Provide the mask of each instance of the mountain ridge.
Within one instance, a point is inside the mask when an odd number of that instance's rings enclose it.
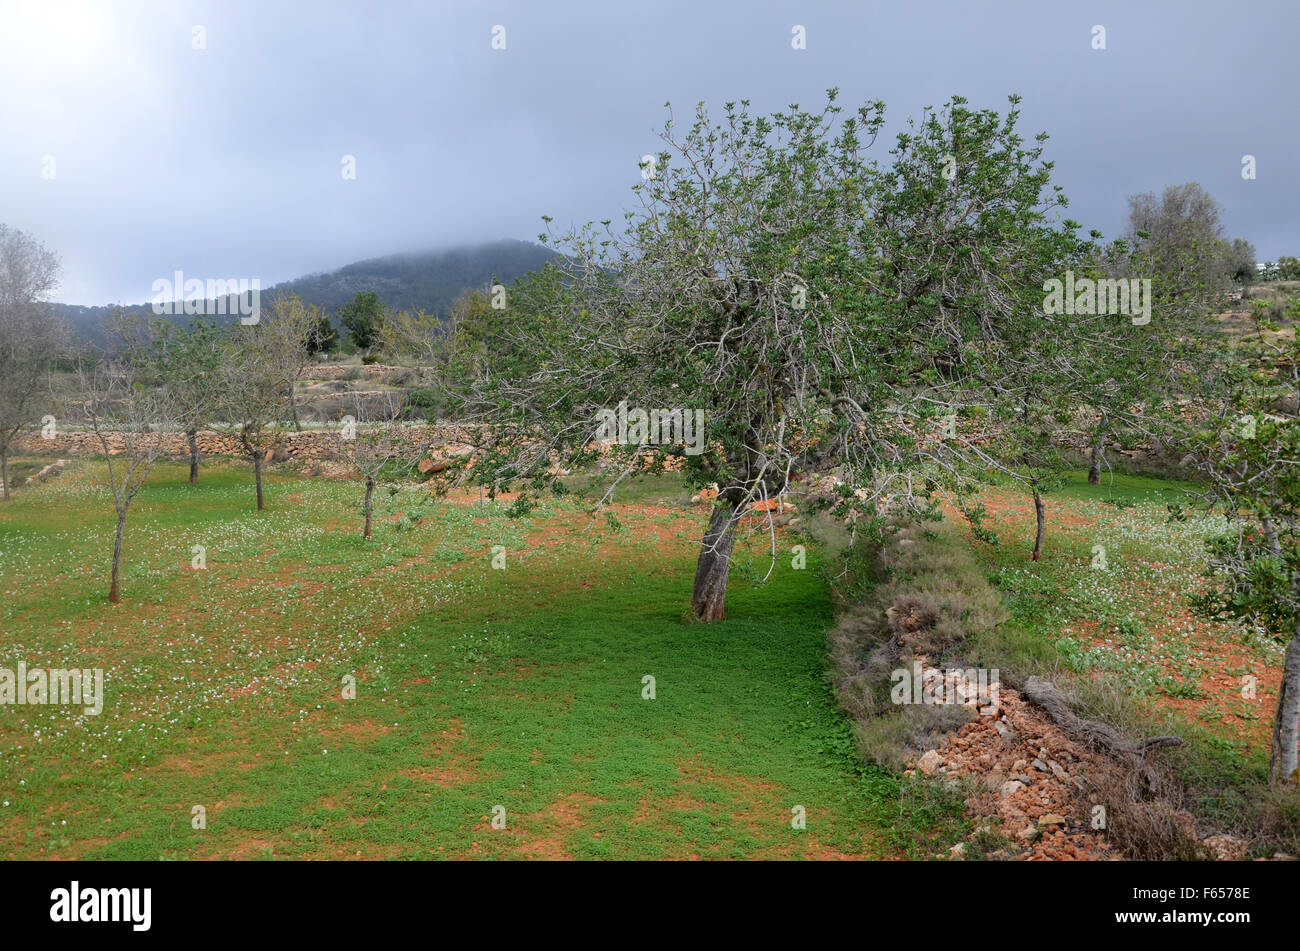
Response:
[[[317,305],[330,315],[360,292],[376,292],[389,310],[419,309],[443,318],[456,298],[469,289],[488,287],[494,280],[506,284],[560,257],[556,251],[531,242],[508,238],[435,250],[406,251],[360,260],[333,270],[314,272],[260,290],[264,301],[278,293],[295,293],[307,303]],[[102,322],[118,305],[129,311],[151,308],[150,300],[136,304],[94,306],[52,303],[55,313],[67,321],[78,336],[98,337]],[[238,309],[227,305],[225,314],[212,317],[221,324],[238,319]]]

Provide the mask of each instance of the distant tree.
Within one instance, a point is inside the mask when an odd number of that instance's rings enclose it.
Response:
[[[1152,273],[1134,276],[1160,278],[1181,298],[1200,296],[1208,306],[1217,302],[1247,258],[1254,269],[1254,249],[1244,239],[1229,243],[1224,240],[1220,205],[1200,184],[1190,183],[1168,186],[1159,197],[1149,192],[1131,196],[1128,222],[1123,236],[1144,258]]]
[[[316,327],[313,331],[309,344],[310,351],[315,354],[322,353],[331,353],[337,350],[339,346],[338,335],[328,315],[322,314]]]
[[[7,465],[11,446],[22,430],[38,422],[40,408],[48,390],[41,382],[67,341],[67,330],[45,301],[57,285],[60,267],[57,256],[32,236],[0,224],[0,497],[8,501],[10,494]]]
[[[1257,279],[1258,272],[1254,245],[1242,238],[1236,238],[1225,244],[1223,266],[1225,272],[1231,280],[1243,288],[1243,294],[1248,294],[1252,283]]]
[[[515,283],[509,295],[515,305],[508,309],[492,307],[488,293],[478,289],[467,290],[452,303],[445,321],[421,311],[406,311],[385,314],[379,333],[379,345],[386,357],[396,362],[410,362],[425,370],[425,378],[435,378],[449,373],[448,359],[453,351],[464,365],[459,370],[474,372],[489,349],[506,359],[517,346],[528,347],[522,341],[527,335],[527,328],[522,324],[535,309],[521,295],[527,295],[544,284],[540,272]]]
[[[116,518],[109,597],[109,603],[118,604],[121,598],[121,570],[126,522],[133,500],[145,484],[155,460],[162,453],[168,429],[173,423],[169,396],[164,388],[148,384],[140,377],[141,365],[122,359],[107,356],[93,364],[85,363],[78,367],[77,407],[99,443],[106,462],[108,487],[113,500]]]
[[[420,310],[404,310],[386,313],[376,334],[377,346],[387,360],[394,363],[412,363],[423,367],[432,366],[438,359],[444,343],[444,327],[438,317]]]
[[[1280,256],[1277,261],[1277,275],[1279,280],[1300,280],[1300,258],[1289,256]]]
[[[374,345],[377,331],[384,315],[384,307],[376,292],[358,292],[353,299],[340,308],[337,315],[340,325],[347,330],[356,347],[366,352]]]
[[[222,361],[222,406],[228,422],[236,427],[243,450],[253,464],[258,511],[264,509],[263,462],[278,436],[275,426],[291,411],[292,386],[305,358],[312,329],[317,323],[316,314],[295,295],[276,297],[264,308],[258,323],[235,326]]]
[[[467,291],[454,303],[449,315],[445,338],[454,345],[462,359],[467,359],[472,369],[487,363],[500,364],[504,361],[518,372],[537,358],[529,343],[530,336],[537,332],[545,316],[545,307],[558,289],[554,284],[561,272],[553,268],[528,275],[513,286],[508,294],[509,308],[493,308],[489,294],[481,290]]]
[[[166,392],[174,421],[185,432],[190,460],[189,484],[197,484],[200,460],[197,436],[199,430],[210,424],[219,408],[224,331],[215,323],[196,316],[183,325],[147,312],[130,314],[118,311],[109,321],[113,335],[121,342],[123,357],[131,362],[138,379],[146,385],[161,387]]]
[[[363,538],[370,539],[372,531],[373,494],[377,483],[381,478],[397,478],[413,470],[422,448],[415,432],[401,421],[399,409],[389,400],[386,412],[365,411],[361,401],[357,398],[354,410],[334,432],[335,453],[347,463],[363,481],[365,489],[362,506],[363,518]]]
[[[304,303],[297,295],[283,297],[277,313],[280,324],[276,331],[285,338],[281,357],[287,361],[286,369],[289,379],[286,395],[293,427],[297,432],[302,429],[299,416],[296,384],[314,353],[318,352],[316,348],[321,322],[329,320],[317,305]]]

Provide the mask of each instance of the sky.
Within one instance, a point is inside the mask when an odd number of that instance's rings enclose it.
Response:
[[[975,107],[1005,110],[1010,93],[1023,95],[1021,131],[1050,133],[1047,154],[1070,202],[1069,216],[1113,238],[1123,227],[1129,195],[1195,179],[1221,202],[1226,235],[1253,241],[1259,261],[1300,253],[1300,55],[1300,4],[1293,0],[1071,2],[944,0],[688,0],[530,0],[159,2],[148,0],[0,0],[0,222],[32,233],[60,255],[64,271],[55,299],[80,305],[151,300],[155,281],[181,271],[188,277],[258,279],[262,287],[370,257],[508,238],[535,240],[549,214],[558,227],[614,217],[631,207],[642,154],[657,152],[669,100],[679,114],[744,98],[759,112],[820,105],[829,86],[839,87],[841,106],[884,99],[891,137],[907,119],[960,94]],[[803,27],[806,49],[792,48],[796,25]],[[1254,156],[1255,178],[1242,177],[1246,155]],[[495,27],[504,27],[504,49],[493,49]],[[1105,49],[1094,49],[1096,26],[1105,29]],[[890,142],[880,141],[874,153],[887,161]]]

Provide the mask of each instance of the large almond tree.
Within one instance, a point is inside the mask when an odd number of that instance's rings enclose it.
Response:
[[[482,479],[532,478],[535,484],[591,459],[598,440],[616,438],[611,451],[627,471],[678,461],[695,484],[718,483],[718,497],[703,533],[691,604],[698,619],[722,619],[736,527],[752,503],[784,492],[791,480],[820,472],[836,477],[841,510],[857,509],[870,525],[888,500],[926,506],[931,480],[911,477],[939,410],[973,387],[1041,302],[1043,280],[1076,243],[1069,228],[1053,218],[1060,201],[1037,145],[1026,145],[1015,131],[1018,113],[969,109],[961,98],[925,115],[901,134],[885,168],[867,158],[885,120],[883,103],[869,102],[845,117],[832,89],[823,108],[753,115],[747,102],[726,104],[720,119],[700,105],[685,130],[671,116],[662,134],[663,150],[644,164],[623,229],[602,221],[555,239],[563,262],[512,287],[501,336],[453,369],[469,377],[461,395],[461,411],[482,423]],[[704,437],[689,444],[654,411],[704,411]],[[632,414],[632,425],[610,429],[611,413]],[[639,409],[661,426],[640,425]],[[451,346],[463,336],[453,324]]]

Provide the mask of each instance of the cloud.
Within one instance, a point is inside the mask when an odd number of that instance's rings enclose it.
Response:
[[[669,98],[684,115],[697,103],[747,98],[761,111],[814,103],[834,84],[846,103],[881,97],[889,107],[891,136],[906,118],[957,93],[979,106],[1002,108],[1009,93],[1023,94],[1024,129],[1050,132],[1049,152],[1076,218],[1113,236],[1120,228],[1128,194],[1197,179],[1225,205],[1227,231],[1253,240],[1262,259],[1300,251],[1300,189],[1295,188],[1300,129],[1289,118],[1300,69],[1290,48],[1300,16],[1290,2],[1252,4],[1249,18],[1228,3],[1091,3],[1086,12],[1030,2],[893,4],[737,2],[594,5],[573,0],[510,3],[150,2],[117,3],[11,0],[0,6],[0,174],[6,223],[36,233],[65,259],[62,301],[92,304],[145,301],[154,279],[175,271],[278,281],[385,253],[506,237],[533,239],[547,213],[561,224],[619,216],[630,201],[639,156],[655,149]],[[1259,178],[1240,179],[1241,155],[1257,155]],[[1107,26],[1107,50],[1090,49],[1092,25]],[[806,27],[807,50],[789,47],[794,24]],[[494,25],[506,27],[506,50],[490,48]],[[356,180],[340,176],[344,155],[356,157]],[[57,162],[54,180],[40,177],[46,155]],[[205,49],[194,49],[195,27],[202,27]]]

